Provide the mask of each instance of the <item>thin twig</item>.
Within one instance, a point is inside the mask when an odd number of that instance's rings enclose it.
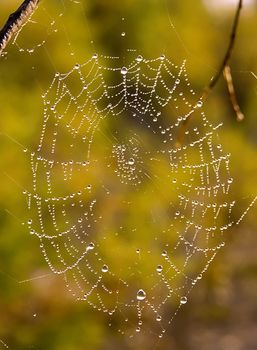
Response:
[[[236,13],[234,19],[232,29],[230,36],[230,39],[228,47],[222,62],[216,74],[212,79],[206,89],[207,91],[208,92],[213,89],[222,74],[223,71],[227,65],[232,53],[234,47],[237,31],[239,20],[240,14],[243,4],[243,0],[239,0]]]
[[[241,10],[243,6],[243,0],[239,0],[234,18],[229,42],[228,47],[225,53],[224,57],[216,74],[211,80],[209,84],[205,87],[202,95],[201,98],[202,101],[205,101],[210,93],[217,83],[221,76],[231,57],[235,42],[239,21]],[[193,115],[191,115],[183,122],[178,132],[177,141],[175,146],[180,147],[183,142],[184,138],[185,132],[187,129],[189,123]],[[241,112],[238,104],[236,99],[237,111]],[[235,109],[232,100],[231,101],[234,109]],[[240,116],[243,116],[242,112]]]
[[[226,65],[223,71],[223,73],[225,80],[226,80],[229,94],[231,103],[235,112],[237,117],[237,121],[241,121],[244,119],[244,115],[241,110],[239,105],[237,99],[233,82],[230,66],[228,65]]]
[[[37,7],[39,3],[40,0],[25,0],[17,10],[9,16],[8,20],[0,31],[0,57],[9,42],[15,34],[22,26],[25,22],[33,13]]]

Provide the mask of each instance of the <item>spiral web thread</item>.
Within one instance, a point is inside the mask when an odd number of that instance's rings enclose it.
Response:
[[[218,129],[221,125],[213,126],[206,117],[201,100],[197,100],[188,80],[184,63],[178,67],[163,55],[155,59],[146,59],[141,56],[134,57],[127,66],[122,66],[118,57],[100,56],[95,54],[85,63],[75,65],[67,74],[56,73],[51,85],[42,96],[44,107],[43,125],[38,146],[30,155],[33,184],[32,191],[25,191],[31,216],[28,223],[30,233],[39,239],[43,256],[53,273],[64,276],[68,289],[75,299],[86,302],[92,307],[109,315],[111,325],[117,314],[122,320],[117,329],[122,333],[128,332],[132,337],[137,333],[150,331],[162,337],[180,308],[187,302],[190,291],[201,278],[224,243],[224,232],[233,225],[232,212],[235,202],[230,200],[230,191],[233,180],[229,170],[229,154],[224,153],[218,139]],[[137,193],[144,193],[146,202],[143,217],[150,232],[145,241],[141,239],[140,213],[134,226],[128,223],[131,212],[137,212]],[[183,122],[192,115],[194,120],[186,131],[185,142],[180,148],[176,147],[176,136]],[[164,202],[166,216],[151,213],[145,217],[155,206],[160,210],[158,195]],[[119,261],[119,250],[123,243],[129,252],[122,265]],[[163,163],[163,174],[158,174],[155,165]],[[115,204],[118,189],[124,200]],[[129,234],[134,238],[127,241]],[[120,214],[120,206],[125,210]],[[112,205],[117,209],[112,212]]]

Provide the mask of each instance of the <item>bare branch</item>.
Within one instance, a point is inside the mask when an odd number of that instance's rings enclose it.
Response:
[[[243,6],[243,0],[239,0],[234,18],[229,42],[228,47],[225,53],[224,57],[216,74],[211,80],[210,82],[204,90],[201,99],[202,101],[206,100],[209,94],[212,90],[222,75],[222,73],[230,60],[234,46],[238,27],[241,10]],[[179,128],[176,145],[179,148],[183,142],[185,132],[192,117],[192,116],[186,119],[182,124],[180,130]],[[231,100],[233,107],[237,114],[237,120],[238,117],[243,119],[243,115],[238,104],[234,93],[233,102],[231,98]],[[231,79],[232,82],[232,76]],[[233,87],[233,81],[232,84]],[[230,87],[231,89],[231,84]]]
[[[38,5],[40,0],[25,0],[17,10],[9,16],[8,20],[0,31],[0,56],[7,45],[12,38],[22,26],[29,18],[34,12]]]
[[[207,88],[207,91],[211,90],[216,84],[222,74],[223,71],[227,65],[232,53],[234,47],[237,31],[239,20],[240,14],[243,4],[243,0],[239,0],[236,13],[234,19],[232,29],[230,36],[230,39],[228,47],[222,62],[219,69],[214,77],[210,82]]]
[[[223,73],[225,80],[226,80],[229,94],[231,103],[235,112],[237,117],[237,121],[241,121],[244,119],[244,115],[242,112],[238,103],[232,78],[230,66],[228,65],[226,65],[223,71]]]

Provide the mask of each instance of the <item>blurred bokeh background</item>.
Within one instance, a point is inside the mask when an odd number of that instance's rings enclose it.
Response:
[[[64,282],[49,271],[40,251],[37,239],[28,234],[27,226],[22,224],[27,220],[26,204],[22,192],[31,182],[27,157],[22,148],[32,149],[37,141],[42,122],[42,92],[47,89],[56,71],[68,71],[77,62],[83,62],[95,52],[122,57],[125,62],[130,48],[147,57],[156,57],[163,53],[177,63],[187,60],[187,70],[191,84],[199,96],[219,65],[227,47],[237,1],[219,0],[194,1],[164,0],[109,0],[78,1],[68,0],[43,0],[35,15],[35,21],[24,28],[24,34],[17,38],[16,44],[10,44],[0,62],[0,99],[1,103],[0,142],[1,183],[0,188],[0,341],[0,349],[7,346],[14,350],[36,349],[45,350],[152,349],[149,337],[143,337],[138,345],[116,335],[105,319],[82,303],[77,303],[68,295]],[[203,278],[192,292],[188,303],[178,315],[158,349],[191,350],[253,350],[257,348],[257,209],[255,205],[249,212],[241,224],[229,230],[226,247],[218,255]],[[223,122],[224,126],[220,133],[220,141],[227,152],[231,153],[231,171],[236,183],[231,194],[238,201],[237,214],[242,213],[257,194],[257,34],[257,1],[244,1],[235,47],[230,63],[239,104],[245,116],[244,122],[238,123],[230,102],[225,81],[221,78],[205,104],[205,111],[212,122]],[[4,23],[10,13],[18,7],[20,0],[2,0],[0,4],[0,24]],[[34,52],[24,52],[18,49],[24,49],[35,47]],[[50,25],[55,19],[55,26]]]

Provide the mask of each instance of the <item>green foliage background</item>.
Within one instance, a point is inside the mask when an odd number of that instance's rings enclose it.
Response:
[[[13,350],[38,349],[42,350],[123,349],[151,349],[150,339],[142,337],[140,344],[127,343],[126,339],[118,338],[101,315],[93,312],[83,304],[74,302],[67,294],[64,283],[59,279],[51,275],[41,255],[37,240],[31,237],[22,222],[26,220],[26,206],[22,191],[30,181],[26,156],[22,151],[23,146],[33,149],[39,132],[42,118],[41,93],[49,85],[56,68],[61,71],[69,70],[78,58],[80,63],[91,56],[94,51],[124,57],[127,53],[126,48],[135,48],[146,57],[155,57],[163,53],[179,64],[186,57],[189,78],[192,85],[199,94],[215,73],[226,49],[235,8],[226,9],[221,6],[215,10],[199,0],[193,1],[125,0],[121,2],[110,0],[83,1],[83,7],[68,1],[53,1],[44,0],[37,14],[40,25],[27,28],[21,45],[35,42],[44,35],[46,27],[60,10],[65,12],[65,30],[49,36],[46,47],[48,51],[41,51],[32,55],[19,54],[16,46],[11,44],[7,47],[8,55],[0,60],[0,104],[1,108],[0,131],[0,156],[1,172],[0,201],[0,338]],[[257,348],[257,254],[257,222],[255,205],[240,226],[230,230],[226,247],[211,266],[207,274],[191,295],[190,301],[176,319],[160,349],[192,350],[196,349],[235,350],[249,350]],[[234,82],[241,108],[245,115],[245,121],[237,124],[228,96],[225,82],[221,78],[205,105],[206,114],[213,121],[222,121],[225,125],[219,135],[226,151],[232,154],[231,164],[236,186],[232,195],[241,203],[237,207],[238,217],[257,193],[256,175],[257,171],[257,77],[257,48],[256,41],[257,3],[243,9],[234,51],[231,60]],[[18,6],[19,1],[0,1],[0,22],[4,23],[9,14]],[[27,282],[21,282],[42,275],[48,276]],[[59,28],[63,27],[61,19],[57,19]],[[70,47],[64,32],[69,34]],[[75,57],[69,54],[74,49]],[[126,37],[120,36],[124,30]]]

